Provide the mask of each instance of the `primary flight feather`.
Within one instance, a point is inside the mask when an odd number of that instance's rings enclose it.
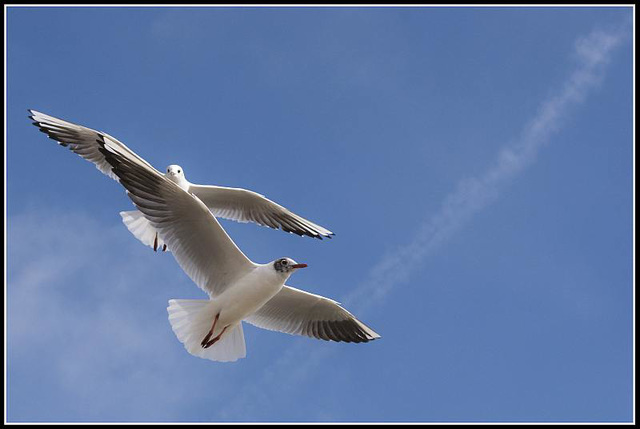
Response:
[[[164,175],[184,190],[197,196],[215,216],[240,222],[250,222],[302,236],[307,236],[320,239],[333,237],[334,233],[294,213],[282,206],[253,191],[239,188],[195,184],[188,181],[182,168],[178,165],[169,165]],[[134,162],[161,174],[161,173],[121,142],[109,134],[79,125],[33,110],[29,110],[31,118],[39,129],[61,145],[67,147],[85,159],[95,164],[100,171],[115,180],[119,180],[100,151],[98,141],[102,140],[118,148]],[[156,231],[139,211],[124,211],[120,213],[127,228],[143,243],[156,249],[160,248],[167,249]]]

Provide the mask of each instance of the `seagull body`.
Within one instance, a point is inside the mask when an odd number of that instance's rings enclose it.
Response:
[[[196,195],[209,209],[215,216],[244,223],[250,222],[302,236],[307,236],[320,239],[324,237],[331,238],[334,234],[325,228],[305,219],[258,193],[246,189],[209,185],[201,185],[192,183],[187,180],[183,169],[178,165],[169,165],[164,176],[175,183],[186,192]],[[99,170],[115,180],[120,180],[113,173],[110,166],[99,149],[98,140],[102,140],[118,147],[131,158],[156,171],[151,165],[118,140],[108,134],[79,125],[33,110],[29,110],[36,126],[43,132],[60,144],[67,147],[89,161],[94,163]],[[138,210],[120,212],[123,221],[131,233],[144,244],[156,250],[160,248],[167,251],[167,246],[153,227]]]
[[[249,317],[262,307],[284,287],[284,283],[291,273],[281,274],[274,269],[274,262],[267,264],[256,264],[243,275],[214,298],[207,300],[170,300],[168,309],[170,322],[176,335],[190,353],[196,356],[223,361],[235,360],[246,356],[242,326],[242,320]],[[287,258],[287,262],[296,269],[302,268],[305,264],[298,264]],[[218,346],[213,346],[217,341],[221,341]]]
[[[162,242],[167,244],[180,267],[210,298],[202,300],[170,300],[167,308],[172,329],[189,353],[199,357],[216,361],[234,361],[247,355],[242,326],[243,320],[264,329],[328,340],[361,343],[381,337],[333,300],[297,289],[285,284],[293,273],[307,266],[288,258],[280,258],[266,264],[258,264],[248,259],[223,229],[208,206],[193,192],[187,182],[162,174],[115,139],[94,131],[92,145],[66,142],[82,141],[67,128],[52,125],[49,119],[45,132],[84,157],[94,162],[101,171],[117,180],[124,188],[141,215],[157,233]],[[32,111],[32,117],[41,128],[43,115]]]

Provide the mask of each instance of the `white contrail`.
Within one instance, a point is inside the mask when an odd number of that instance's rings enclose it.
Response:
[[[492,165],[482,175],[466,179],[459,183],[456,190],[445,199],[439,211],[427,220],[420,228],[411,242],[396,249],[373,267],[367,279],[360,287],[344,298],[342,302],[360,314],[383,298],[391,289],[409,278],[411,272],[408,267],[419,266],[418,262],[447,239],[476,213],[495,200],[502,189],[535,160],[538,150],[547,143],[551,134],[559,128],[561,121],[569,112],[571,107],[583,101],[589,91],[601,81],[612,50],[621,42],[624,34],[620,31],[610,33],[595,31],[588,36],[577,41],[575,51],[578,63],[577,67],[567,80],[558,94],[543,102],[536,115],[525,127],[519,139],[514,143],[503,148]]]
[[[543,102],[531,121],[525,126],[519,138],[502,149],[493,163],[483,174],[463,180],[444,201],[439,210],[421,225],[410,243],[401,246],[385,257],[371,269],[365,281],[355,290],[340,301],[361,318],[368,309],[380,302],[389,292],[409,278],[413,272],[407,268],[420,266],[419,262],[468,222],[471,217],[496,199],[502,189],[535,160],[538,150],[549,141],[549,137],[559,128],[571,108],[583,102],[588,94],[602,79],[613,49],[621,43],[628,32],[626,24],[611,32],[597,30],[576,42],[574,53],[577,66],[556,95]],[[280,387],[293,383],[283,383],[282,379],[286,378],[298,380],[307,376],[313,366],[329,354],[329,347],[311,357],[300,344],[287,351],[276,361],[265,369],[257,383],[247,387],[235,403],[229,404],[223,417],[227,418],[236,413],[249,414],[247,410],[270,400],[269,394],[264,388],[273,385],[275,380]]]

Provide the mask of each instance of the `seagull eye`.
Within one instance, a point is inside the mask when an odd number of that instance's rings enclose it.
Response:
[[[181,173],[181,170],[179,169],[178,168],[177,173]]]
[[[286,266],[288,263],[288,261],[286,260],[282,260],[281,264]]]

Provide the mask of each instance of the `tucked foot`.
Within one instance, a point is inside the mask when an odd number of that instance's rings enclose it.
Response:
[[[221,337],[225,331],[227,327],[226,325],[221,332],[214,338],[205,344],[204,343],[203,348],[208,348],[217,342]]]
[[[218,320],[220,313],[218,313],[215,317],[212,326],[210,330],[204,338],[201,343],[201,347],[205,348],[210,347],[206,345],[208,342],[214,331],[216,323]]]
[[[153,247],[154,251],[157,251],[158,243],[158,236],[157,232],[156,232],[154,240],[154,245]]]

